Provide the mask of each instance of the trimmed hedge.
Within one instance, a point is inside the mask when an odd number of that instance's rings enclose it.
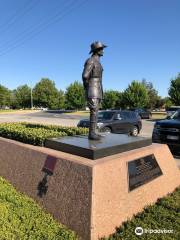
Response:
[[[7,138],[34,145],[43,146],[44,146],[45,140],[49,138],[58,137],[68,136],[79,135],[83,135],[88,133],[88,129],[84,128],[72,127],[65,127],[53,125],[49,125],[35,124],[27,123],[23,122],[25,123],[1,123],[0,126],[0,136],[6,138]]]
[[[177,188],[173,193],[168,195],[165,197],[160,199],[153,205],[146,207],[143,212],[138,214],[130,221],[125,222],[121,227],[117,228],[116,232],[108,238],[104,238],[101,240],[140,240],[138,239],[145,240],[171,240],[180,239],[180,188]],[[160,229],[173,230],[173,233],[144,233],[139,236],[135,234],[136,227],[141,227],[144,229],[154,229],[152,230]]]
[[[0,239],[5,240],[78,240],[78,236],[72,231],[68,229],[64,226],[58,223],[52,218],[50,214],[45,213],[35,202],[35,201],[21,193],[17,192],[14,187],[1,177],[0,178]],[[102,238],[105,240],[140,240],[138,239],[147,240],[171,240],[180,239],[180,188],[179,188],[171,194],[164,198],[158,200],[156,204],[145,208],[143,212],[137,215],[130,221],[125,222],[113,235],[108,238]],[[134,231],[137,226],[148,229],[165,229],[169,230],[171,229],[175,232],[172,234],[143,234],[140,236],[135,235]]]
[[[0,239],[3,240],[77,240],[78,238],[76,234],[72,231],[68,229],[64,226],[58,223],[52,218],[50,214],[45,213],[33,200],[20,193],[16,191],[14,187],[1,177],[0,178]]]

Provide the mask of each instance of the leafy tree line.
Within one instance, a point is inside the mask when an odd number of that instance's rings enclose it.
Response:
[[[168,92],[169,96],[164,98],[158,95],[158,91],[154,88],[152,82],[147,82],[144,78],[141,82],[137,81],[132,81],[131,83],[124,92],[120,92],[112,90],[109,90],[105,91],[104,95],[104,99],[102,103],[102,107],[103,109],[118,108],[143,108],[152,109],[164,107],[168,107],[172,105],[180,105],[180,74],[178,74],[177,78],[173,79],[171,79],[170,84],[169,90]]]
[[[32,90],[27,84],[17,87],[18,88],[12,91],[1,85],[0,86],[0,108],[9,107],[14,109],[29,108],[33,107],[37,108],[62,109],[66,108],[67,109],[81,109],[85,107],[85,99],[83,85],[76,81],[67,87],[66,91],[58,90],[55,85],[55,82],[47,78],[42,78],[35,86]]]
[[[84,109],[86,105],[83,83],[76,81],[71,84],[67,87],[65,92],[56,88],[54,81],[47,78],[42,78],[35,86],[32,90],[27,84],[18,87],[14,90],[10,90],[0,84],[0,109],[6,106],[15,109],[23,108],[40,107],[52,109],[72,109],[77,110]],[[164,98],[161,98],[151,82],[147,82],[144,78],[142,81],[132,81],[129,85],[123,92],[112,90],[104,90],[104,98],[102,102],[102,109],[109,109],[132,108],[140,108],[142,107],[150,109],[159,108],[163,106],[180,105],[180,74],[174,79],[171,79],[169,88],[168,92],[169,96]]]

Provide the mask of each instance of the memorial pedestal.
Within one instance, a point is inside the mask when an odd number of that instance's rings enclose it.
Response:
[[[76,232],[84,240],[96,240],[101,237],[107,236],[115,231],[116,227],[120,226],[123,222],[130,218],[135,214],[143,210],[145,206],[155,203],[157,199],[162,197],[173,191],[176,187],[180,185],[180,174],[171,153],[166,145],[154,144],[125,152],[112,155],[94,160],[46,148],[42,148],[16,142],[16,141],[0,138],[1,151],[0,152],[0,175],[7,179],[19,190],[32,197],[59,221]],[[53,175],[48,176],[47,182],[48,190],[40,197],[38,187],[44,176],[46,170],[53,171]]]
[[[151,138],[137,137],[129,136],[126,134],[114,134],[110,133],[102,135],[102,136],[100,140],[90,140],[89,141],[88,136],[82,135],[64,137],[58,138],[54,138],[46,140],[45,145],[46,147],[65,152],[84,157],[93,160],[119,153],[124,152],[143,147],[153,144]]]

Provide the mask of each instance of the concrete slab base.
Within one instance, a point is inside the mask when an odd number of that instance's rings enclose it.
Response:
[[[45,147],[50,148],[57,150],[84,157],[90,159],[95,160],[104,157],[111,156],[114,154],[120,153],[124,152],[147,146],[152,144],[152,139],[150,138],[138,137],[129,136],[126,134],[116,134],[111,133],[107,134],[101,134],[102,136],[100,140],[90,140],[87,135],[83,136],[83,135],[60,137],[62,138],[55,138],[47,139],[45,142]]]
[[[155,202],[158,198],[162,197],[171,192],[180,184],[180,174],[175,162],[167,146],[165,145],[156,144],[102,158],[94,161],[81,157],[50,149],[33,146],[2,138],[0,138],[0,175],[10,181],[19,191],[23,192],[33,198],[59,221],[75,231],[84,240],[95,240],[100,237],[107,236],[115,231],[116,227],[121,225],[122,222],[130,218],[135,214],[143,210],[144,207]],[[137,159],[153,154],[163,174],[155,178],[130,191],[129,192],[128,171],[128,163]],[[40,192],[39,186],[45,176],[43,171],[44,167],[48,170],[53,171],[53,175],[47,177],[47,191]]]

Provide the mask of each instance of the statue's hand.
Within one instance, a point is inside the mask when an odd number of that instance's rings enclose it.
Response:
[[[83,81],[83,85],[86,90],[88,87],[88,83],[84,78]]]

